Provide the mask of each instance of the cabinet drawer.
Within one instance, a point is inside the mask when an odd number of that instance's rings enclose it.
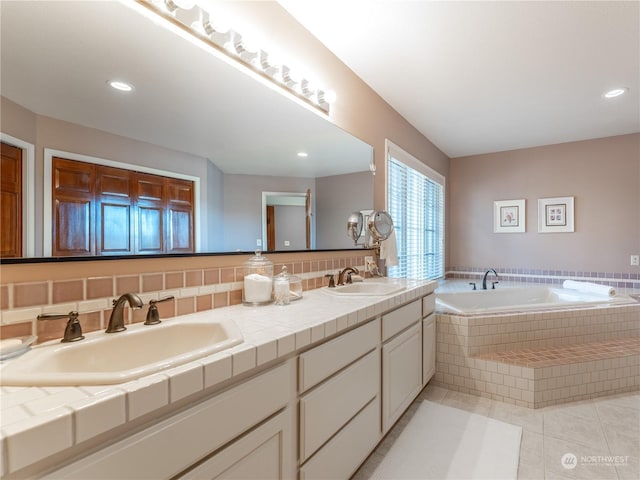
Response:
[[[435,311],[435,294],[432,293],[422,298],[422,317],[426,317]]]
[[[97,479],[102,478],[140,478],[159,479],[172,477],[265,419],[289,403],[292,387],[291,361],[248,381],[154,425],[51,474],[49,478]]]
[[[422,325],[418,323],[384,345],[382,350],[383,380],[382,390],[383,432],[387,432],[391,426],[395,423],[421,390],[422,384]]]
[[[377,348],[349,367],[300,399],[300,459],[302,463],[308,458],[334,434],[341,428],[364,406],[378,394],[380,382],[380,349]]]
[[[422,318],[422,305],[420,300],[415,301],[396,310],[386,314],[382,318],[382,340],[385,341]]]
[[[303,392],[351,363],[376,347],[380,341],[380,320],[376,319],[367,324],[307,352],[299,356],[299,392]]]
[[[370,403],[300,469],[300,480],[331,479],[348,479],[366,458],[377,443],[381,436],[380,425],[380,403],[378,397]]]

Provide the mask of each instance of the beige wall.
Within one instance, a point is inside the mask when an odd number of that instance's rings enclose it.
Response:
[[[631,254],[640,254],[640,134],[621,136],[482,155],[451,159],[448,196],[450,209],[448,246],[450,267],[480,267],[544,269],[575,271],[639,273],[640,269],[629,265]],[[537,198],[575,196],[575,233],[537,233]],[[526,234],[493,234],[493,200],[526,199]]]
[[[0,96],[0,130],[4,133],[30,143],[35,144],[37,135],[36,118],[36,114],[9,100],[4,97]]]
[[[237,28],[242,32],[242,28],[251,29],[256,39],[272,46],[284,57],[300,62],[317,76],[322,85],[337,92],[337,100],[331,107],[330,118],[335,124],[374,147],[374,154],[377,170],[374,180],[374,204],[376,209],[384,208],[385,175],[384,170],[386,137],[443,175],[448,176],[448,157],[421,134],[302,26],[296,21],[275,1],[239,1],[234,2],[223,2],[223,7],[232,15],[243,19]]]

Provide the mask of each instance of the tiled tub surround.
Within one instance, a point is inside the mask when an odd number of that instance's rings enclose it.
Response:
[[[302,300],[285,307],[274,306],[248,307],[241,305],[188,315],[180,319],[206,316],[212,319],[231,318],[237,323],[244,337],[244,343],[226,351],[156,374],[123,384],[107,386],[77,387],[14,387],[4,386],[0,389],[1,421],[0,450],[1,454],[0,475],[21,478],[48,466],[57,464],[87,448],[93,448],[124,432],[153,422],[177,408],[181,408],[275,363],[293,356],[387,311],[431,293],[435,287],[435,281],[384,280],[403,285],[407,288],[398,294],[381,297],[369,296],[337,297],[321,289],[310,291]],[[28,466],[41,461],[32,472]]]
[[[517,268],[495,268],[500,278],[498,280],[502,282],[518,282],[532,284],[541,284],[560,285],[566,280],[586,281],[595,283],[608,285],[620,289],[640,289],[640,273],[602,272],[588,272]],[[485,267],[446,267],[446,279],[462,279],[481,280],[484,274],[490,266]],[[495,282],[493,274],[488,277]]]
[[[175,300],[157,304],[161,318],[165,318],[239,304],[242,300],[244,263],[249,255],[236,255],[224,257],[210,256],[155,260],[166,265],[166,271],[144,271],[153,260],[135,260],[141,262],[138,272],[122,273],[104,274],[102,269],[106,264],[102,262],[73,262],[81,267],[87,265],[86,276],[64,278],[64,269],[70,263],[40,264],[40,268],[51,273],[49,277],[41,275],[42,280],[12,281],[12,273],[20,268],[28,269],[34,265],[2,265],[2,283],[0,287],[0,337],[5,338],[36,334],[39,342],[62,337],[67,320],[36,321],[37,314],[46,313],[67,313],[73,310],[79,311],[83,331],[88,332],[106,328],[113,298],[128,292],[138,293],[146,305],[151,300],[173,295]],[[357,266],[364,272],[364,252],[346,252],[322,252],[298,254],[266,254],[274,263],[274,273],[279,273],[285,264],[289,272],[302,277],[304,291],[327,285],[326,273],[334,273],[347,266]],[[127,308],[126,320],[131,323],[144,321],[147,309],[133,310]],[[129,260],[107,262],[124,266]],[[184,266],[189,263],[195,263],[191,269]]]
[[[437,358],[435,382],[448,388],[532,408],[640,389],[640,304],[620,306],[570,309],[554,311],[472,316],[437,314]],[[445,290],[456,290],[460,285],[446,285]]]

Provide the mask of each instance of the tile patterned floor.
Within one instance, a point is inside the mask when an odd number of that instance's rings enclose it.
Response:
[[[523,427],[518,475],[518,480],[587,479],[640,479],[640,392],[635,392],[548,407],[534,410],[428,385],[352,478],[352,480],[366,480],[370,477],[417,410],[420,401],[429,400],[476,413]],[[562,457],[569,453],[576,456],[576,468],[566,469],[561,462]]]
[[[538,368],[599,360],[640,354],[640,337],[623,338],[594,342],[578,345],[539,349],[522,349],[515,351],[505,351],[478,355],[476,358],[495,361],[532,368]]]

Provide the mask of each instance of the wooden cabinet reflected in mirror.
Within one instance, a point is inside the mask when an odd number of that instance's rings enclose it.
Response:
[[[3,143],[1,145],[0,192],[0,257],[22,257],[22,149]]]
[[[52,165],[52,229],[52,255],[57,256],[118,255],[180,253],[194,253],[193,203],[194,191],[193,182],[111,167],[54,157]]]

